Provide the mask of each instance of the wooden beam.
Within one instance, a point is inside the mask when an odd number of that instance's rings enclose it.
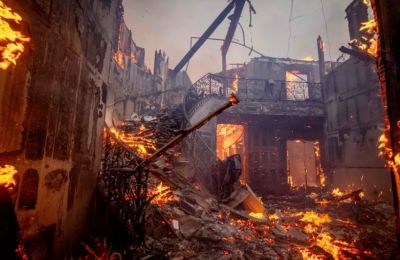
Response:
[[[371,0],[371,4],[377,24],[378,40],[377,65],[379,77],[381,84],[382,96],[386,114],[385,119],[386,126],[385,135],[390,140],[390,144],[392,151],[391,158],[387,158],[389,163],[393,163],[391,171],[393,195],[396,214],[396,230],[398,246],[398,252],[400,252],[400,209],[399,205],[400,191],[400,165],[399,161],[396,166],[395,160],[396,156],[400,156],[400,31],[398,27],[400,24],[400,0]]]

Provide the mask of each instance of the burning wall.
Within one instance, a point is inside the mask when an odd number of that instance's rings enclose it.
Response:
[[[80,236],[90,229],[89,221],[99,162],[100,135],[103,123],[102,119],[111,55],[111,44],[118,3],[113,1],[52,1],[51,7],[48,1],[35,1],[0,1],[22,17],[20,22],[11,24],[12,30],[24,32],[19,41],[24,43],[24,51],[18,58],[15,65],[11,63],[7,70],[0,69],[0,148],[0,166],[7,164],[14,165],[19,175],[19,191],[16,202],[17,215],[28,247],[35,244],[31,255],[38,258],[49,258],[52,253],[55,258],[62,252],[69,251]],[[5,41],[0,41],[2,47]],[[30,41],[23,41],[29,37]]]
[[[330,163],[329,170],[332,174],[332,180],[334,187],[338,186],[344,190],[349,190],[357,188],[363,188],[369,198],[391,200],[392,196],[389,173],[385,166],[385,161],[379,157],[377,149],[378,139],[384,129],[384,113],[378,78],[374,63],[362,62],[356,57],[351,57],[327,75],[325,88],[326,98],[327,124],[327,144],[328,158]],[[372,57],[376,55],[376,39],[371,31],[365,30],[366,26],[373,25],[373,19],[369,23],[366,1],[354,0],[346,10],[349,22],[349,29],[352,40],[350,44],[353,48],[362,49]],[[361,47],[361,42],[367,42]]]

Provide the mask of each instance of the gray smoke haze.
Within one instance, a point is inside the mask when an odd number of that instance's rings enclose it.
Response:
[[[267,56],[296,58],[301,59],[307,56],[317,59],[316,39],[320,34],[326,43],[326,59],[336,60],[340,53],[337,49],[349,41],[347,22],[345,18],[345,9],[352,0],[293,0],[293,17],[291,25],[291,39],[288,56],[289,22],[291,0],[251,0],[257,12],[253,17],[253,27],[249,29],[249,12],[247,3],[240,21],[245,31],[246,44],[250,46]],[[132,31],[134,41],[140,46],[146,48],[146,62],[148,66],[153,67],[154,52],[157,48],[165,51],[170,60],[170,68],[174,67],[189,49],[191,36],[200,36],[223,9],[227,4],[227,0],[123,0],[126,24]],[[207,41],[191,60],[188,71],[193,82],[207,72],[217,72],[221,70],[221,63],[220,48],[223,42]],[[240,46],[232,44],[228,54],[228,63],[242,63],[257,55],[248,56],[249,51]],[[230,22],[226,19],[211,37],[224,38]],[[234,38],[243,43],[242,31],[238,28]],[[325,12],[326,26],[322,12],[322,4]]]

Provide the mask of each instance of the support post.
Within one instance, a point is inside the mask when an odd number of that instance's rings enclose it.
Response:
[[[235,4],[237,0],[232,0],[228,5],[213,22],[203,34],[196,42],[193,46],[182,59],[176,66],[172,72],[172,76],[175,77],[183,67],[193,56],[204,43],[212,34],[216,29],[222,22],[231,11],[234,7]]]

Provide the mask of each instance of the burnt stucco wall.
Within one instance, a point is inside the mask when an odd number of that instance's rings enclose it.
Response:
[[[16,212],[25,239],[34,259],[58,258],[63,252],[67,252],[79,243],[79,239],[91,229],[94,195],[101,151],[101,133],[104,121],[104,93],[107,89],[112,51],[113,33],[119,1],[96,0],[68,1],[57,0],[49,1],[30,0],[26,1],[3,1],[22,16],[23,22],[20,26],[25,27],[32,40],[17,64],[5,71],[0,71],[0,145],[0,164],[10,164],[15,166],[18,171],[20,179],[20,187],[16,199]],[[37,194],[30,192],[31,199],[27,201],[24,187],[30,187],[36,183],[29,182],[28,173],[38,180],[36,186]]]
[[[328,156],[327,164],[332,175],[332,185],[347,190],[362,188],[366,191],[366,195],[373,198],[381,197],[390,200],[391,194],[390,176],[385,166],[384,160],[378,156],[377,141],[383,130],[383,106],[381,101],[379,84],[374,65],[361,62],[355,58],[350,58],[327,75],[326,82],[326,104],[327,118],[326,141]]]

